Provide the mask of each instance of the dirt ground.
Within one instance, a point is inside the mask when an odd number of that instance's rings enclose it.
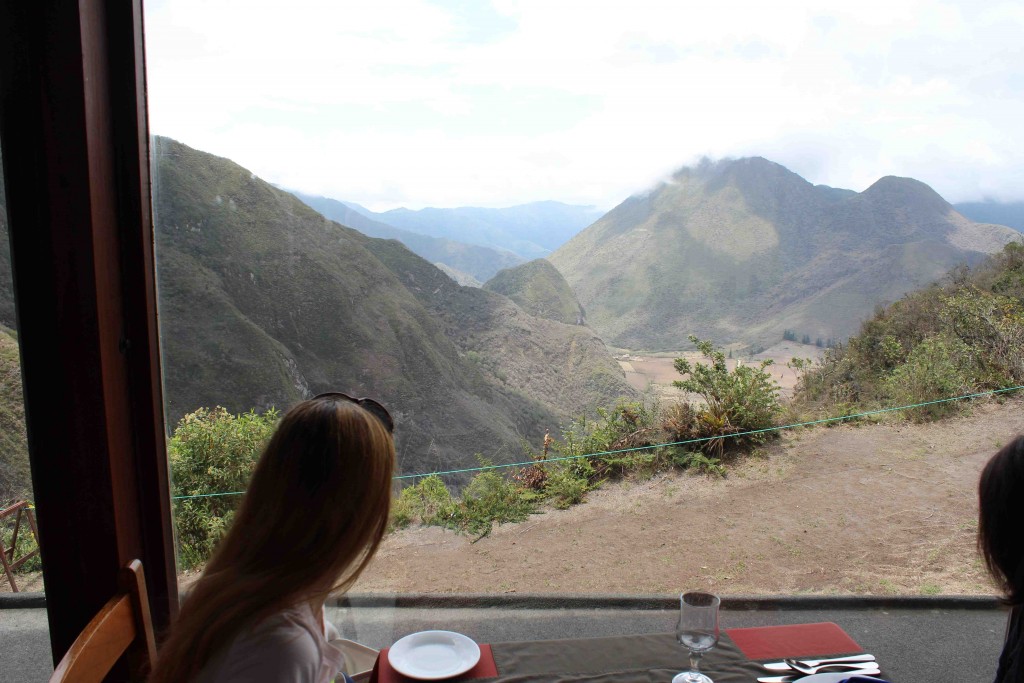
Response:
[[[522,523],[501,526],[479,541],[437,528],[410,528],[389,536],[354,591],[387,593],[554,593],[665,594],[700,587],[726,594],[988,594],[994,592],[975,550],[977,476],[984,463],[999,447],[1024,430],[1024,401],[976,403],[970,414],[929,425],[901,424],[825,427],[789,432],[774,444],[740,462],[731,463],[725,480],[678,472],[610,485],[589,494],[588,502],[565,511],[549,510]],[[43,590],[38,574],[17,577],[22,591]]]
[[[732,465],[725,480],[678,472],[612,485],[591,493],[587,503],[564,511],[551,510],[518,524],[500,526],[479,542],[435,527],[402,530],[387,539],[354,591],[420,593],[532,592],[662,594],[699,587],[727,594],[988,594],[994,592],[975,550],[977,477],[985,461],[1002,445],[1024,430],[1023,402],[977,403],[967,415],[928,425],[902,424],[849,425],[793,431],[760,453]]]

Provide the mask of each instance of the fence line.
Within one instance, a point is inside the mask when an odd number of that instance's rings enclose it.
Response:
[[[801,422],[725,435],[699,438],[583,454],[545,459],[545,463],[586,459],[669,447],[702,443],[719,439],[735,438],[855,419],[879,414],[909,410],[926,406],[956,401],[968,400],[1016,391],[1024,389],[1024,385],[1016,386],[899,406],[877,409],[854,414]],[[392,478],[396,481],[429,477],[477,472],[533,465],[538,461],[532,460],[521,462],[498,464],[414,474],[399,475]],[[241,495],[245,491],[210,493],[171,497],[174,500],[180,500],[209,497]]]

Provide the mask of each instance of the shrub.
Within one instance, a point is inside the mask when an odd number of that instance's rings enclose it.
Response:
[[[687,450],[679,448],[673,456],[672,460],[674,465],[682,469],[692,469],[705,474],[721,477],[726,476],[726,470],[719,458],[713,456],[709,456],[702,452]]]
[[[390,523],[392,528],[402,528],[416,521],[427,526],[438,526],[483,537],[490,533],[495,523],[517,522],[525,520],[536,508],[537,495],[495,471],[484,471],[475,475],[463,491],[460,499],[455,498],[437,474],[426,477],[416,484],[404,489],[393,504]],[[481,462],[486,465],[487,461],[481,458]]]
[[[586,493],[593,488],[590,482],[590,473],[581,473],[569,463],[555,463],[549,468],[543,491],[546,498],[548,498],[557,509],[566,509],[573,505],[581,503],[585,500]]]
[[[739,433],[767,429],[775,425],[775,419],[781,410],[778,394],[780,388],[766,369],[773,361],[765,360],[756,365],[737,364],[733,371],[728,369],[724,353],[713,346],[712,342],[690,335],[689,340],[695,344],[708,363],[693,363],[681,358],[675,360],[675,368],[685,379],[673,382],[676,387],[701,397],[704,403],[676,409],[664,426],[680,441],[692,439],[709,439],[700,449],[719,457],[724,454],[726,437]],[[751,443],[761,443],[767,438],[767,434],[754,434],[731,439],[729,444],[739,446]]]
[[[463,492],[459,523],[469,533],[482,537],[490,533],[494,524],[523,521],[536,510],[535,497],[526,490],[497,472],[493,471],[485,471],[476,475]]]
[[[905,405],[961,395],[969,391],[971,380],[965,369],[972,364],[970,348],[960,340],[943,337],[933,337],[925,340],[914,348],[906,362],[897,368],[887,380],[891,396],[897,403]],[[927,405],[912,409],[907,413],[913,418],[919,420],[935,419],[956,411],[958,407],[954,401]]]
[[[252,471],[279,418],[279,413],[272,409],[262,414],[251,412],[234,416],[221,407],[212,409],[202,408],[183,417],[176,428],[168,446],[173,496],[207,496],[174,501],[174,513],[181,568],[192,568],[206,561],[219,539],[228,528],[241,499],[241,495],[207,495],[212,494],[232,494],[245,490]]]
[[[442,526],[448,528],[457,528],[459,519],[458,504],[453,498],[449,490],[438,475],[429,475],[413,485],[406,487],[393,502],[391,516],[391,527],[402,528],[416,521],[426,525]]]
[[[656,434],[656,408],[640,402],[621,402],[610,410],[598,408],[596,419],[588,419],[585,415],[573,421],[563,431],[561,441],[556,441],[553,448],[557,454],[576,458],[565,463],[577,478],[585,478],[592,484],[609,477],[621,476],[626,473],[645,469],[656,468],[661,462],[661,454],[645,447],[652,445]],[[589,457],[578,457],[609,451],[628,451],[621,453],[611,453]]]

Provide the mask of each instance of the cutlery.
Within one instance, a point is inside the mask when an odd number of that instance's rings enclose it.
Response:
[[[812,667],[835,663],[838,664],[852,662],[875,662],[875,656],[870,654],[855,655],[842,657],[822,659],[801,659],[797,660],[803,665]],[[770,671],[786,672],[794,669],[784,661],[762,664],[761,666]]]
[[[786,675],[761,677],[756,680],[760,683],[793,683],[806,677],[806,674],[796,672]],[[848,673],[852,676],[874,676],[880,674],[880,670],[876,666],[868,668],[862,668],[843,671],[840,673]]]
[[[875,662],[857,663],[850,662],[846,663],[828,663],[816,666],[809,666],[797,660],[788,658],[784,660],[794,671],[808,675],[814,674],[824,671],[835,671],[854,670],[866,668],[874,668],[878,666]]]

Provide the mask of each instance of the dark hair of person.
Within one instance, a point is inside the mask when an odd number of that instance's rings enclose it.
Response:
[[[978,485],[979,505],[978,547],[992,576],[1004,592],[1005,602],[1013,606],[1024,605],[1024,491],[1024,435],[1020,435],[1001,449],[991,458],[982,471]]]
[[[176,683],[192,680],[215,655],[228,646],[242,630],[290,606],[326,598],[329,593],[351,587],[370,560],[385,533],[389,514],[395,453],[392,437],[381,419],[343,395],[322,396],[299,403],[285,414],[257,463],[234,521],[187,597],[166,641],[161,647],[149,681],[156,683]]]

